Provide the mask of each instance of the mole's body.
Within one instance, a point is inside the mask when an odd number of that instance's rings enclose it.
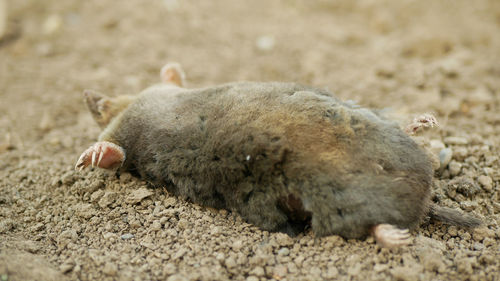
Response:
[[[155,185],[166,187],[171,193],[201,205],[237,211],[245,220],[266,230],[291,232],[308,222],[317,236],[337,234],[347,238],[362,238],[379,226],[391,226],[377,231],[381,241],[389,245],[405,244],[409,235],[396,228],[411,228],[417,225],[426,214],[431,214],[437,207],[430,204],[430,188],[433,172],[427,155],[393,122],[386,119],[374,111],[343,103],[324,90],[287,83],[236,83],[201,89],[188,89],[172,86],[171,83],[151,87],[136,97],[126,98],[124,104],[87,92],[87,102],[97,121],[105,128],[98,143],[82,154],[76,167],[82,168],[91,164],[108,169],[121,163],[122,169],[129,170]],[[106,112],[112,112],[110,104],[119,104],[117,112],[103,121]],[[457,224],[468,225],[466,221],[451,217]],[[479,221],[469,221],[473,227]]]

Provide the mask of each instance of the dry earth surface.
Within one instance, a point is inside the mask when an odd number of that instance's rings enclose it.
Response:
[[[10,0],[6,34],[0,44],[0,280],[321,280],[500,280],[500,38],[500,1],[394,0],[329,1],[321,0],[234,1],[156,0],[104,1]],[[97,139],[99,130],[82,103],[82,89],[91,88],[113,95],[133,94],[158,80],[158,69],[167,61],[180,61],[187,73],[190,87],[207,86],[236,80],[293,81],[328,88],[341,98],[354,100],[365,106],[389,109],[392,115],[403,124],[419,113],[433,112],[440,122],[440,128],[426,132],[418,140],[434,152],[438,165],[433,184],[433,200],[443,206],[454,207],[481,217],[485,224],[477,230],[466,230],[427,220],[414,232],[411,246],[393,250],[381,249],[370,237],[366,241],[348,240],[333,236],[318,239],[309,231],[294,238],[278,233],[268,233],[244,222],[237,214],[204,208],[175,198],[162,189],[151,189],[143,182],[127,174],[119,176],[99,170],[77,172],[72,168],[80,153]]]

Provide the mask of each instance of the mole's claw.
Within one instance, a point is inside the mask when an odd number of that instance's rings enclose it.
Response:
[[[91,163],[92,169],[95,165],[96,157],[96,151],[93,151],[92,154],[92,158]]]
[[[75,166],[75,169],[80,171],[82,170],[89,165],[89,148],[84,152],[81,154]]]
[[[100,165],[102,159],[103,159],[104,152],[101,150],[99,153],[99,157],[97,161],[97,164],[95,165],[99,166],[99,163]]]
[[[378,243],[384,247],[391,248],[407,245],[411,243],[411,236],[408,229],[400,229],[395,226],[388,224],[379,224],[372,229],[372,233],[375,239]]]
[[[121,147],[113,143],[105,141],[101,141],[96,143],[83,152],[76,164],[74,169],[82,170],[88,166],[109,169],[113,168],[122,164],[125,159],[125,150]]]

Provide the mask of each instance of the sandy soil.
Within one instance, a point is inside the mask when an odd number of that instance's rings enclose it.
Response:
[[[321,0],[240,1],[150,0],[111,1],[96,0],[9,1],[9,22],[6,39],[0,42],[0,280],[265,280],[269,279],[286,280],[500,280],[500,164],[498,160],[500,137],[500,1],[394,0],[331,1]],[[354,100],[365,106],[390,109],[395,118],[404,123],[420,113],[433,112],[440,122],[440,128],[425,133],[421,139],[441,158],[441,166],[435,174],[433,201],[480,216],[485,226],[471,231],[426,221],[413,233],[413,245],[395,250],[380,249],[370,238],[366,241],[348,241],[336,236],[317,239],[309,231],[295,238],[278,233],[268,233],[245,223],[235,214],[205,208],[179,200],[160,189],[151,189],[143,182],[126,174],[119,177],[101,170],[74,172],[73,166],[80,153],[97,139],[99,129],[83,106],[82,89],[91,88],[113,95],[132,94],[157,81],[159,68],[167,61],[180,61],[187,73],[190,87],[206,86],[235,80],[292,81],[328,88],[341,98]]]

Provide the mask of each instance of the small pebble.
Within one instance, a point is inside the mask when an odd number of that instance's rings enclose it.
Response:
[[[176,252],[172,258],[175,260],[180,258],[182,257],[188,252],[187,249],[183,248],[180,249]]]
[[[473,195],[478,193],[480,191],[480,187],[470,178],[466,176],[462,176],[460,177],[456,177],[453,179],[448,183],[449,189],[449,191],[454,191],[459,193],[462,194],[467,197],[472,198]],[[456,196],[451,196],[451,194],[450,193],[450,197],[454,198]]]
[[[46,19],[42,26],[43,33],[46,35],[50,35],[55,33],[60,30],[63,24],[63,21],[60,15],[54,14],[53,14]]]
[[[111,276],[115,276],[117,273],[117,267],[116,265],[109,262],[106,262],[106,264],[104,266],[103,270],[102,270],[105,275]]]
[[[67,240],[74,242],[75,242],[78,240],[78,236],[77,232],[73,229],[68,229],[62,232],[61,232],[57,238],[58,242],[62,241]]]
[[[225,260],[225,256],[224,254],[219,252],[220,253],[216,253],[215,256],[215,258],[220,262],[224,261]]]
[[[492,202],[494,211],[497,213],[500,213],[500,203],[496,202]],[[499,232],[500,234],[500,229]],[[500,235],[499,236],[500,238]]]
[[[391,270],[391,273],[395,280],[411,281],[415,281],[419,280],[418,275],[419,274],[410,268],[404,267],[398,267],[400,268],[395,268]]]
[[[91,194],[90,201],[92,202],[96,202],[104,195],[104,191],[100,189],[96,191]]]
[[[179,228],[183,230],[188,228],[190,224],[189,223],[186,219],[182,218],[178,221],[177,225]]]
[[[63,264],[59,267],[59,268],[62,273],[67,273],[71,271],[74,267],[74,264],[70,263],[65,263]]]
[[[260,36],[256,41],[256,45],[259,50],[264,51],[269,51],[273,49],[275,45],[275,40],[273,36]]]
[[[445,146],[443,142],[439,140],[434,139],[429,141],[430,148],[433,153],[438,154],[441,150],[445,148]]]
[[[473,236],[474,240],[480,242],[484,239],[487,238],[491,238],[495,236],[495,232],[492,230],[486,227],[481,227],[474,229]]]
[[[133,177],[132,176],[131,174],[127,172],[124,172],[120,174],[119,178],[121,183],[126,183],[131,181]]]
[[[176,275],[172,275],[167,278],[167,281],[184,281],[191,280],[189,279],[183,275],[181,274],[174,274]]]
[[[142,223],[137,219],[133,218],[135,219],[130,219],[128,222],[129,226],[133,229],[138,229],[142,227]]]
[[[278,255],[283,256],[288,256],[290,252],[291,251],[287,248],[282,248],[278,251]]]
[[[488,255],[481,255],[479,258],[479,262],[482,264],[492,264],[496,262],[496,261],[495,257]]]
[[[464,145],[468,144],[468,140],[466,138],[460,137],[446,137],[445,139],[444,137],[444,142],[449,145]]]
[[[339,272],[337,268],[332,266],[333,267],[329,267],[327,271],[323,274],[323,276],[325,279],[329,279],[332,280],[338,277]]]
[[[214,226],[212,227],[210,232],[212,236],[216,237],[221,235],[222,233],[222,228],[218,226]]]
[[[469,154],[469,152],[467,148],[465,147],[456,147],[453,152],[453,158],[458,161],[463,161]]]
[[[0,233],[4,233],[6,232],[5,229],[10,230],[14,229],[15,228],[15,224],[9,224],[7,220],[7,223],[1,223],[0,224]],[[38,223],[33,226],[32,226],[30,230],[34,232],[37,232],[43,230],[45,227],[46,226],[42,223]]]
[[[488,155],[486,156],[485,157],[485,165],[490,166],[494,165],[495,163],[498,159],[498,157],[493,155]]]
[[[460,202],[460,207],[464,210],[469,212],[474,210],[476,209],[478,205],[477,202],[473,201],[464,201]]]
[[[107,207],[113,203],[118,199],[118,193],[110,191],[106,191],[105,193],[99,201],[98,204],[101,208],[103,208]]]
[[[292,245],[294,241],[293,240],[291,237],[284,233],[277,233],[275,234],[276,242],[281,246],[288,246]]]
[[[68,171],[61,176],[60,180],[63,185],[70,186],[74,183],[76,179],[75,175],[73,171]]]
[[[289,264],[288,262],[287,268],[290,273],[294,273],[298,272],[298,269],[295,263],[290,262]]]
[[[378,263],[374,265],[373,270],[376,272],[381,272],[387,270],[389,267],[389,265],[385,264],[380,264]]]
[[[233,250],[238,252],[239,251],[240,251],[243,246],[243,241],[241,240],[237,240],[233,242],[232,247]]]
[[[151,224],[151,225],[150,229],[153,230],[157,231],[160,230],[161,230],[161,225],[160,221],[156,220]]]
[[[457,268],[459,273],[470,274],[474,273],[473,272],[473,270],[472,266],[475,260],[475,258],[463,258],[457,262]]]
[[[225,260],[225,264],[227,268],[235,268],[237,265],[236,260],[235,262],[234,258],[230,257]]]
[[[177,199],[174,197],[167,197],[164,201],[163,203],[165,207],[166,208],[174,206],[177,202]]]
[[[152,195],[153,193],[152,191],[146,188],[141,188],[139,189],[134,191],[130,193],[128,197],[125,199],[126,203],[131,204],[136,204],[143,200],[144,199]]]
[[[443,255],[441,255],[439,251],[430,248],[426,248],[419,256],[423,266],[427,271],[432,271],[439,272],[444,270],[445,269],[445,265],[442,260],[443,259]]]
[[[473,246],[474,250],[478,251],[482,251],[485,247],[483,244],[475,242]]]
[[[453,237],[456,237],[458,234],[458,230],[456,226],[450,226],[448,229],[448,234]]]
[[[265,275],[264,267],[263,269],[261,266],[258,266],[256,267],[251,271],[250,270],[250,275],[255,275],[253,276],[261,277]]]
[[[449,164],[452,158],[453,152],[451,148],[443,148],[439,153],[440,168],[443,169]]]
[[[115,237],[116,239],[116,234],[109,232],[105,233],[103,233],[103,238],[106,240],[114,241]]]
[[[177,266],[175,264],[171,263],[167,263],[164,267],[164,271],[166,274],[170,274],[171,275],[177,272]]]
[[[491,192],[493,189],[493,181],[491,177],[483,175],[482,175],[477,178],[478,182],[479,182],[485,191]]]
[[[459,174],[462,168],[462,164],[453,160],[453,161],[450,162],[448,166],[449,166],[449,171],[452,176],[455,176]]]
[[[276,279],[285,277],[288,271],[286,266],[282,265],[279,265],[275,267],[273,271],[273,275],[275,278]],[[279,278],[276,278],[277,277]]]
[[[134,235],[130,233],[127,233],[122,235],[119,237],[123,240],[128,240],[134,238]]]

